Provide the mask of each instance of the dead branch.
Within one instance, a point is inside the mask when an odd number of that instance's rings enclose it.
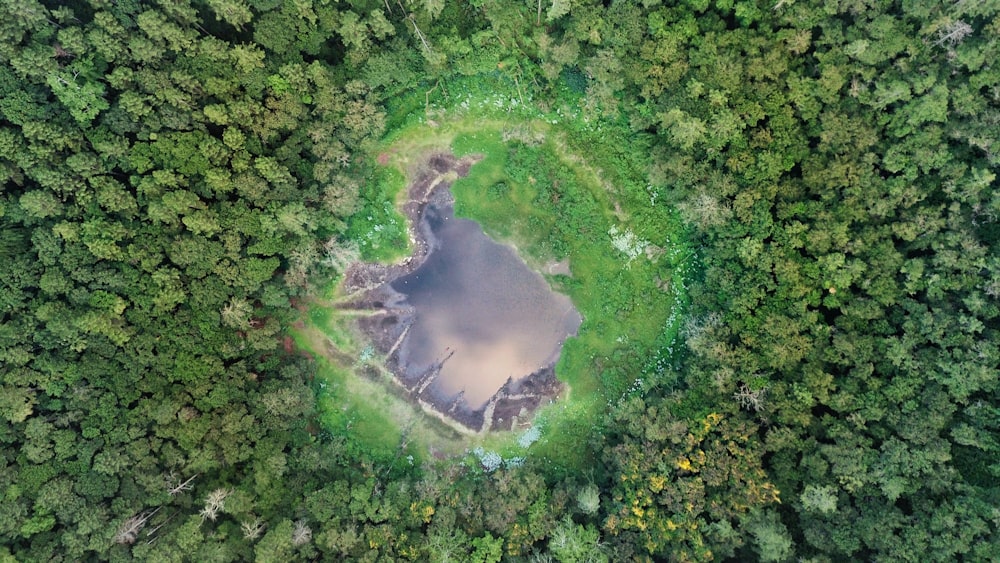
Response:
[[[971,25],[963,21],[959,20],[950,23],[937,30],[938,40],[933,44],[936,46],[943,46],[954,47],[960,43],[968,36],[972,34],[974,30]]]
[[[408,18],[413,26],[415,34],[421,42],[424,48],[427,53],[432,53],[433,51],[430,46],[422,32],[416,24],[414,15],[411,13]]]
[[[175,486],[173,484],[174,476],[172,472],[167,481],[168,492],[172,497],[185,491],[191,490],[193,486],[190,484],[199,476],[196,474],[185,481],[180,483]]]

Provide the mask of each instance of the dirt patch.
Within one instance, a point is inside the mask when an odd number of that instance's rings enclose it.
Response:
[[[547,263],[544,269],[545,273],[552,276],[557,275],[572,277],[572,273],[570,267],[569,259],[564,259],[560,261],[552,261]]]
[[[557,397],[564,389],[555,376],[554,367],[562,343],[542,367],[527,375],[509,378],[485,403],[470,405],[463,391],[450,395],[441,392],[435,384],[442,370],[456,351],[445,346],[437,359],[416,368],[407,352],[408,335],[417,320],[416,309],[407,302],[407,296],[392,287],[393,282],[412,273],[427,261],[428,256],[440,246],[431,226],[442,208],[451,209],[455,203],[449,188],[453,178],[466,176],[470,168],[480,157],[473,156],[460,159],[445,153],[434,153],[421,160],[419,169],[410,171],[411,182],[407,189],[407,200],[402,205],[402,211],[409,219],[412,254],[396,264],[357,263],[347,270],[343,287],[349,297],[336,307],[357,312],[357,328],[364,334],[406,395],[422,407],[458,423],[472,431],[511,429],[528,420],[535,409]],[[558,263],[547,273],[568,275],[568,265]]]

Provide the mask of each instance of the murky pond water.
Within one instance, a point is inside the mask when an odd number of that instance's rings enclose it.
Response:
[[[563,341],[578,329],[582,320],[567,296],[552,291],[541,275],[531,270],[518,256],[513,248],[493,242],[474,221],[454,217],[451,206],[428,205],[424,217],[433,235],[432,248],[424,263],[413,272],[391,282],[395,290],[406,295],[406,300],[416,311],[415,320],[399,350],[400,359],[408,377],[416,377],[443,360],[440,375],[435,379],[431,390],[441,397],[452,396],[463,390],[466,404],[474,409],[483,405],[510,378],[517,380],[553,363],[558,357]]]

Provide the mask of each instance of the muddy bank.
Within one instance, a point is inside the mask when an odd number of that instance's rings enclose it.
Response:
[[[340,307],[358,310],[358,326],[412,399],[474,431],[507,429],[528,418],[538,406],[558,395],[563,390],[553,371],[565,338],[575,333],[582,320],[566,296],[552,292],[540,274],[530,271],[511,248],[491,241],[474,222],[454,217],[450,182],[466,175],[477,158],[435,154],[414,174],[402,209],[409,221],[413,254],[396,265],[357,263],[348,270],[343,288],[351,297]]]

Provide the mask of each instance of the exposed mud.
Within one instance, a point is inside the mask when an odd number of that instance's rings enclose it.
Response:
[[[412,179],[402,210],[409,220],[413,254],[397,264],[354,263],[347,271],[343,288],[350,297],[338,307],[358,311],[358,326],[412,400],[474,431],[509,429],[528,419],[537,407],[559,395],[564,388],[553,372],[565,338],[575,333],[582,319],[565,296],[553,293],[537,273],[531,272],[519,261],[527,275],[537,278],[524,285],[527,276],[512,268],[496,270],[501,261],[519,260],[511,248],[489,248],[485,258],[477,254],[487,238],[480,231],[469,234],[471,222],[453,217],[454,200],[449,188],[453,180],[465,176],[478,158],[433,153],[419,170],[409,172]],[[555,263],[547,273],[568,275],[568,263]],[[473,267],[459,274],[447,269],[456,262]]]

